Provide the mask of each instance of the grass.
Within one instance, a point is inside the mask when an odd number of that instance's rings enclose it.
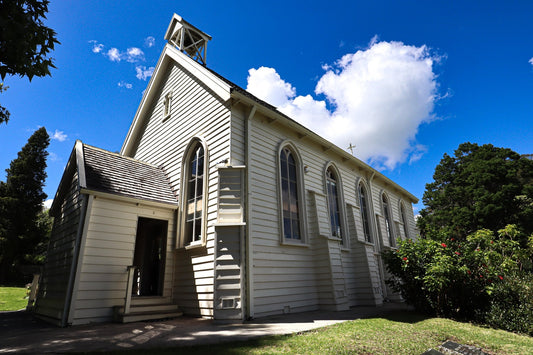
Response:
[[[26,308],[28,301],[26,298],[26,288],[10,287],[0,287],[0,311],[14,311]]]
[[[531,354],[533,347],[533,338],[504,331],[491,329],[447,319],[435,318],[428,318],[412,313],[402,312],[385,318],[376,318],[355,320],[303,333],[283,336],[271,336],[249,341],[190,347],[161,349],[137,350],[122,352],[114,352],[110,354],[172,354],[176,353],[197,354],[298,354],[421,354],[431,348],[436,348],[448,339],[466,345],[473,345],[491,354]]]

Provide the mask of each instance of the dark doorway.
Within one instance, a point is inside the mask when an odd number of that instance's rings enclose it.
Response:
[[[137,267],[135,272],[134,283],[132,291],[133,295],[140,296],[161,296],[163,289],[163,279],[165,268],[166,240],[168,221],[146,218],[139,218],[138,222],[133,265]]]

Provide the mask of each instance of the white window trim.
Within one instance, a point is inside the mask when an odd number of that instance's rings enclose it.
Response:
[[[171,116],[172,110],[172,92],[170,92],[166,94],[163,101],[163,121],[165,121]]]
[[[180,200],[179,224],[178,233],[177,248],[186,248],[186,249],[206,246],[207,238],[207,208],[208,196],[209,166],[209,154],[206,143],[202,138],[194,137],[189,142],[184,152],[181,164]],[[189,168],[190,159],[195,147],[199,143],[204,148],[204,174],[203,187],[202,210],[201,233],[201,237],[199,241],[186,242],[187,239],[185,235],[186,215],[186,209],[187,199],[182,197],[186,196],[187,190],[187,179],[190,167]]]
[[[345,200],[344,198],[342,178],[339,170],[335,163],[331,161],[326,163],[324,168],[322,172],[322,176],[324,188],[324,193],[326,197],[328,217],[328,220],[330,228],[330,237],[338,240],[342,243],[341,248],[348,250],[349,248],[349,239],[348,234],[349,232],[346,214]],[[339,211],[339,215],[341,231],[341,238],[335,237],[332,235],[331,226],[330,213],[329,196],[327,186],[327,180],[326,173],[329,168],[332,168],[336,176],[337,180],[336,184],[337,186],[337,200]]]
[[[372,220],[372,210],[371,205],[372,201],[372,197],[369,192],[370,191],[366,184],[363,180],[358,181],[356,188],[357,190],[357,201],[360,206],[360,212],[359,216],[361,219],[361,225],[363,229],[363,240],[367,243],[374,244],[375,240],[375,235]],[[370,240],[367,240],[364,225],[363,211],[364,207],[361,204],[361,187],[363,188],[366,194],[365,197],[367,218],[366,219],[369,231],[369,236]]]
[[[394,220],[391,205],[391,200],[387,193],[383,191],[380,196],[381,208],[382,215],[385,225],[386,230],[384,232],[388,242],[389,246],[393,248],[396,247],[395,239],[396,239],[394,227]],[[387,211],[384,204],[384,203],[384,196],[387,201]],[[388,220],[390,234],[387,231],[387,222]]]
[[[285,140],[280,143],[278,147],[276,160],[277,164],[277,173],[278,179],[277,184],[278,196],[279,218],[280,244],[298,246],[308,246],[307,228],[305,191],[304,180],[304,164],[297,148],[291,141]],[[295,159],[297,167],[297,189],[299,206],[299,211],[300,239],[285,238],[284,234],[283,213],[282,179],[281,174],[281,153],[284,148],[289,148]]]

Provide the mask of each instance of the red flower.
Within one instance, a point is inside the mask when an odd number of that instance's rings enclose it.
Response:
[[[468,272],[466,273],[471,274],[471,271],[469,270],[466,271]]]
[[[442,248],[443,247],[447,247],[448,246],[444,243],[441,243]]]
[[[456,239],[452,238],[451,237],[451,241],[454,241]]]
[[[407,259],[407,257],[403,257],[403,260],[406,261]]]
[[[491,241],[491,245],[492,244],[495,242]]]
[[[461,253],[456,251],[455,254],[457,255],[461,255],[459,254]]]
[[[498,276],[500,280],[503,280],[503,276],[499,275]]]
[[[479,275],[480,278],[483,278],[483,275]]]

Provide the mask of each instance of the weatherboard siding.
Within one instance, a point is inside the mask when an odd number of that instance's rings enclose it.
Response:
[[[60,323],[62,318],[73,259],[78,228],[80,221],[82,206],[82,199],[78,189],[78,180],[77,173],[73,173],[68,189],[62,198],[58,209],[58,215],[54,217],[54,222],[51,237],[48,248],[46,264],[43,273],[39,286],[39,293],[37,298],[35,312],[38,314],[57,320],[58,324]]]
[[[217,219],[218,189],[218,176],[217,163],[230,159],[230,135],[231,115],[226,103],[220,101],[217,97],[177,63],[167,66],[164,80],[151,105],[143,132],[136,143],[136,148],[132,154],[134,158],[162,167],[169,178],[170,184],[177,196],[180,192],[182,161],[185,150],[193,138],[200,138],[206,143],[207,149],[206,156],[208,168],[206,226],[206,247],[198,249],[180,249],[175,251],[174,299],[185,313],[209,317],[213,317],[214,261],[214,242],[215,230],[213,226]],[[172,91],[171,115],[164,120],[163,113],[164,97]]]
[[[364,235],[357,186],[360,181],[368,181],[368,169],[343,158],[325,147],[305,137],[298,136],[293,130],[265,116],[261,113],[256,113],[251,122],[250,143],[250,165],[248,169],[251,184],[250,191],[251,214],[249,218],[253,255],[253,278],[254,316],[258,317],[275,314],[315,309],[346,309],[350,306],[380,304],[383,298],[382,281],[380,275],[379,242],[377,238],[384,238],[379,231],[384,231],[384,222],[381,216],[381,194],[384,190],[389,198],[394,229],[402,238],[403,226],[399,210],[401,195],[393,186],[381,180],[369,182],[371,211],[376,211],[379,228],[373,227],[374,242],[369,243],[364,240]],[[307,173],[302,174],[305,196],[301,197],[300,208],[305,208],[307,222],[305,244],[296,246],[283,243],[281,234],[278,160],[277,156],[281,142],[291,142],[296,148],[301,159],[301,164],[307,167]],[[331,236],[324,178],[326,166],[332,162],[339,173],[339,188],[342,196],[343,232],[345,236],[343,243]],[[410,201],[404,199],[410,235],[415,230]],[[243,120],[245,115],[243,110],[237,113]],[[383,245],[388,246],[388,241],[383,239]]]
[[[174,236],[173,209],[156,208],[139,204],[129,203],[101,197],[95,197],[86,220],[88,224],[85,244],[80,260],[82,264],[75,294],[76,298],[72,316],[72,325],[83,324],[94,322],[111,321],[113,316],[113,306],[124,306],[125,293],[127,282],[127,267],[133,264],[138,218],[143,217],[168,221],[166,260],[163,291],[163,297],[171,297],[172,292]]]

